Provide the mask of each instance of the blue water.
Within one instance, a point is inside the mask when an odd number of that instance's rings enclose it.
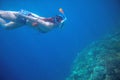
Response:
[[[20,28],[8,31],[4,30],[0,30],[0,80],[65,80],[66,77],[68,77],[73,61],[77,55],[77,53],[87,46],[90,43],[99,39],[104,35],[110,32],[114,28],[118,26],[119,26],[120,18],[120,1],[118,0],[0,0],[0,10],[13,10],[18,11],[16,10],[24,9],[46,17],[53,16],[57,14],[59,14],[58,9],[62,7],[63,8],[68,19],[62,29],[55,29],[45,34],[37,32],[28,26],[24,26]]]

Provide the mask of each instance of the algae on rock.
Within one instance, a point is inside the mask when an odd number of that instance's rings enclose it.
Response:
[[[83,50],[84,51],[79,52],[79,54],[75,60],[74,63],[70,76],[66,79],[69,80],[120,80],[120,32],[116,32],[116,33],[106,36],[104,39],[97,41],[93,43]]]

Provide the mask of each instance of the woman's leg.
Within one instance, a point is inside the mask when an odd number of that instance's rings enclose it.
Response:
[[[0,17],[6,20],[15,21],[17,18],[15,14],[19,13],[18,12],[12,11],[1,11],[0,9]]]
[[[21,23],[16,22],[17,18],[16,16],[17,12],[11,11],[0,11],[0,26],[6,29],[12,29],[17,28],[23,26],[23,24]],[[6,20],[9,20],[11,22],[6,22]],[[15,22],[14,23],[14,21],[15,21]]]
[[[22,25],[23,27],[23,24],[19,24],[15,22],[9,22],[5,24],[4,23],[4,28],[8,30],[9,30],[21,27]]]
[[[7,23],[6,22],[4,19],[0,18],[0,26],[3,27],[5,26],[3,25]]]
[[[0,27],[4,28],[5,29],[13,29],[23,26],[23,24],[21,24],[14,22],[10,22],[6,23],[6,21],[4,19],[0,18]]]

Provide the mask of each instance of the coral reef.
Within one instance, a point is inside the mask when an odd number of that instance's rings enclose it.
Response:
[[[81,51],[77,57],[74,62],[73,68],[72,68],[70,76],[65,80],[120,80],[120,32],[115,32],[114,34],[110,34],[106,36],[101,40],[95,42],[90,45],[82,51]]]

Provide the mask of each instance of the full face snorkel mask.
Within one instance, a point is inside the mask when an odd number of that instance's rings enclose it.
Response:
[[[62,28],[64,23],[67,19],[62,8],[59,8],[59,12],[62,13],[58,16],[62,17],[62,19],[60,23],[59,27]]]

